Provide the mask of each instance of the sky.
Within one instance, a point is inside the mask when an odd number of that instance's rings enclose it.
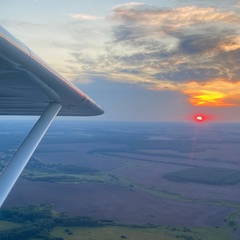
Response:
[[[191,121],[193,116],[202,114],[212,121],[240,121],[240,76],[240,0],[156,0],[142,1],[92,0],[10,0],[6,1],[0,0],[0,24],[22,41],[32,50],[60,73],[67,79],[72,82],[104,108],[105,114],[95,118],[95,120],[124,121]]]

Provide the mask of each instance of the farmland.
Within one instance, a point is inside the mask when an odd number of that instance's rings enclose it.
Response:
[[[189,124],[156,124],[144,123],[140,124],[126,123],[88,123],[61,121],[57,121],[41,144],[5,203],[4,207],[11,207],[44,204],[53,204],[56,212],[63,212],[73,217],[84,216],[97,220],[105,219],[115,222],[112,231],[119,235],[118,228],[135,225],[144,226],[153,225],[158,234],[164,232],[167,227],[184,229],[186,227],[191,229],[198,228],[200,233],[209,228],[212,232],[211,236],[224,236],[223,232],[227,233],[230,240],[239,236],[239,208],[240,184],[237,179],[230,182],[221,182],[240,170],[239,154],[240,132],[240,126],[236,124],[225,125],[197,126]],[[24,131],[15,136],[14,141],[7,137],[4,143],[7,151],[2,150],[2,166],[8,160],[24,135]],[[64,238],[73,239],[82,229],[75,227],[71,231],[77,233]],[[53,234],[64,231],[64,227],[58,226],[52,230]],[[209,177],[214,177],[213,173],[219,177],[209,182]],[[94,231],[105,231],[109,226]],[[194,239],[198,239],[197,236],[189,235]],[[196,178],[189,178],[185,178],[192,175]],[[167,234],[170,240],[172,234]]]

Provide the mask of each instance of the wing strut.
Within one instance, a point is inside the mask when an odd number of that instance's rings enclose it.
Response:
[[[31,157],[40,142],[50,125],[53,120],[58,113],[62,106],[58,103],[50,103],[46,110],[40,117],[21,145],[16,152],[12,158],[3,170],[0,176],[0,207],[1,207],[18,178]]]

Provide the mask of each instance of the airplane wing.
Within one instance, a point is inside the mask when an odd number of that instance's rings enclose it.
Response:
[[[30,158],[56,115],[65,116],[91,116],[103,114],[104,112],[101,107],[97,105],[94,101],[72,84],[66,80],[58,73],[35,54],[25,45],[8,32],[0,25],[0,115],[40,115],[39,119],[15,154],[0,174],[0,208]]]

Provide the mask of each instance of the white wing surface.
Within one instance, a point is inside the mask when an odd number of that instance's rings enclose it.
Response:
[[[57,114],[63,116],[91,116],[103,114],[104,111],[91,99],[76,87],[65,79],[37,56],[21,42],[2,27],[0,25],[0,115],[39,115],[40,118],[13,157],[0,174],[0,206],[1,206],[27,163],[53,120]]]
[[[103,111],[96,103],[77,88],[66,80],[24,45],[2,27],[0,25],[0,115],[41,115],[51,101],[61,103],[62,107],[58,115],[66,116],[84,116],[99,115],[103,113]]]

